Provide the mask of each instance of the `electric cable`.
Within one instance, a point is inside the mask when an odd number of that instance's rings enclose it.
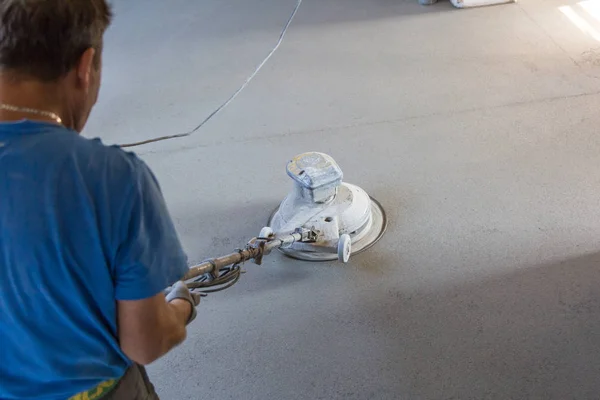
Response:
[[[294,9],[283,29],[275,46],[268,54],[265,59],[261,62],[255,70],[235,92],[223,103],[212,112],[193,129],[188,132],[158,137],[137,142],[122,144],[118,146],[125,148],[134,147],[156,142],[190,136],[200,129],[215,116],[229,105],[249,84],[279,48],[282,43],[287,32],[301,5],[303,0],[298,0]]]
[[[218,277],[212,279],[205,275],[202,276],[190,281],[186,282],[187,287],[197,293],[204,296],[210,293],[215,293],[229,288],[238,282],[243,272],[239,264],[234,264],[234,265],[220,269]]]

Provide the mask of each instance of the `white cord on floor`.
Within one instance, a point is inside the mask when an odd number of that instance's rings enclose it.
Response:
[[[210,120],[229,105],[249,84],[279,48],[282,43],[287,32],[302,3],[303,0],[298,0],[294,9],[283,29],[275,46],[258,66],[255,70],[245,81],[228,99],[205,118],[200,124],[190,131],[185,133],[164,136],[133,143],[119,145],[121,147],[132,147],[165,140],[190,136],[201,128]]]

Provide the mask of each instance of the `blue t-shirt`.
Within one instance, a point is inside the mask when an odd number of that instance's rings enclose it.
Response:
[[[144,299],[155,295],[182,277],[188,270],[186,258],[167,210],[157,181],[147,166],[135,156],[116,147],[105,146],[98,140],[85,139],[73,131],[52,124],[23,121],[12,123],[0,123],[0,399],[22,399],[63,400],[107,380],[121,377],[131,362],[118,346],[116,301]]]

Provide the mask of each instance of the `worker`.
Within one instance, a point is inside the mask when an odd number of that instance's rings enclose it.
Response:
[[[108,399],[142,400],[158,398],[144,368],[185,340],[187,324],[195,318],[199,297],[192,295],[181,279],[188,270],[187,261],[157,182],[149,168],[132,153],[79,136],[98,97],[101,80],[103,37],[113,15],[106,0],[1,0],[0,5],[0,399],[85,400]],[[165,296],[164,289],[171,286],[172,290]]]

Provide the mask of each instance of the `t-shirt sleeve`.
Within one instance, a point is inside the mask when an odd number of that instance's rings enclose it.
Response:
[[[188,270],[187,263],[187,258],[183,250],[167,208],[157,180],[148,167],[140,160],[136,159],[136,167],[126,209],[121,222],[123,237],[116,253],[115,262],[115,296],[117,300],[138,300],[154,296],[164,289],[183,277]]]

